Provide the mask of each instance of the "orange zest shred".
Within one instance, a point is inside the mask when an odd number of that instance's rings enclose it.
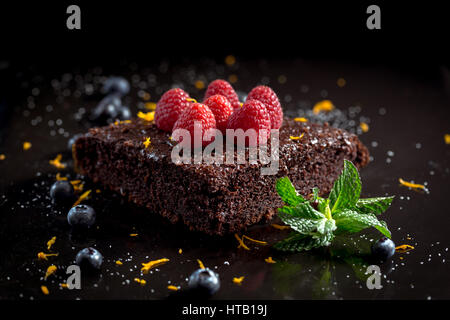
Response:
[[[200,259],[197,259],[198,265],[199,263],[199,268],[201,269],[205,269],[205,267],[203,263]]]
[[[450,134],[445,134],[444,136],[444,140],[446,144],[450,144]]]
[[[226,55],[225,62],[228,66],[234,65],[236,62],[236,58],[232,55],[228,55],[227,57]]]
[[[273,264],[277,262],[273,260],[272,257],[269,256],[269,257],[265,259],[265,262]]]
[[[147,137],[145,141],[144,140],[143,144],[146,150],[148,148],[151,143],[150,137]]]
[[[53,256],[57,256],[60,254],[56,253],[49,253],[39,252],[37,255],[38,259],[41,260],[48,260],[48,258],[46,257]]]
[[[44,295],[48,295],[49,293],[49,291],[47,287],[43,285],[41,286],[41,290]]]
[[[52,265],[48,267],[44,277],[44,279],[45,281],[48,277],[56,272],[57,268],[55,265]]]
[[[50,164],[58,169],[62,169],[66,168],[66,165],[60,162],[62,158],[62,154],[58,154],[55,159],[49,161]]]
[[[66,181],[69,179],[66,177],[61,177],[60,173],[58,172],[56,175],[56,180],[58,181],[62,181],[62,180]]]
[[[33,145],[29,142],[24,142],[23,145],[23,149],[24,151],[29,150],[32,146]]]
[[[179,288],[173,285],[169,285],[168,287],[167,285],[167,289],[171,290],[172,291],[178,291],[179,289]]]
[[[425,191],[429,191],[428,190],[425,186],[421,184],[417,184],[405,181],[401,178],[399,178],[399,183],[404,186],[415,189],[421,189]]]
[[[239,277],[234,277],[233,279],[233,283],[240,285],[243,281],[245,277],[243,276]]]
[[[294,121],[299,122],[309,122],[307,121],[309,120],[304,117],[298,117],[294,118]]]
[[[137,115],[140,118],[146,121],[153,121],[154,119],[155,112],[153,111],[149,111],[151,112],[144,113],[141,111],[139,111]]]
[[[82,194],[73,205],[72,207],[73,207],[79,204],[87,198],[90,194],[92,190],[88,190]]]
[[[395,248],[396,252],[403,253],[410,251],[416,248],[414,248],[414,247],[410,245],[405,244],[403,245],[398,246]]]
[[[79,192],[83,191],[84,185],[81,180],[74,180],[69,182],[71,183],[73,187],[75,192]]]
[[[163,264],[169,261],[169,259],[165,258],[160,259],[151,261],[150,261],[147,263],[142,263],[142,266],[141,271],[145,274],[149,272],[149,270],[155,267]]]
[[[147,104],[146,102],[144,106],[145,108],[146,109],[151,111],[155,111],[156,109],[157,104],[153,102],[147,102]]]
[[[369,131],[369,125],[367,123],[363,122],[362,123],[361,121],[360,126],[361,129],[364,133]]]
[[[315,104],[313,108],[313,112],[314,114],[318,114],[322,111],[324,111],[328,112],[334,109],[335,108],[333,104],[330,100],[324,100]]]
[[[245,235],[242,236],[242,240],[245,239],[249,240],[249,241],[263,245],[267,245],[267,242],[265,241],[256,240],[249,237]]]
[[[0,160],[5,160],[6,158],[7,157],[3,154],[0,154]]]
[[[205,87],[205,83],[201,80],[197,80],[195,83],[195,87],[199,90],[203,89]]]
[[[134,278],[134,281],[138,283],[143,286],[146,284],[146,280],[137,278]]]
[[[277,224],[271,224],[272,227],[279,230],[283,230],[290,229],[290,227],[289,226],[285,226]]]
[[[130,237],[136,237],[139,235],[137,233],[134,233],[130,234]]]
[[[238,248],[242,248],[241,247],[245,249],[246,250],[250,250],[250,248],[249,248],[244,244],[243,239],[242,240],[236,232],[234,235],[237,240],[238,240],[239,244]]]
[[[123,263],[119,260],[118,260],[114,262],[116,263],[114,264],[119,265],[123,265]]]
[[[183,250],[180,248],[178,251],[179,254],[182,254]]]
[[[193,98],[189,98],[187,99],[186,100],[186,101],[194,103],[197,103],[197,100]]]
[[[50,250],[51,250],[52,245],[56,242],[56,236],[52,237],[47,243],[47,249]]]
[[[304,133],[303,133],[299,136],[290,136],[290,139],[293,140],[300,140],[304,135]]]
[[[66,283],[62,283],[59,285],[63,288],[68,288],[68,284]]]

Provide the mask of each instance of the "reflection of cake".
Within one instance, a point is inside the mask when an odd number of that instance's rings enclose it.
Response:
[[[356,136],[345,131],[324,125],[304,123],[286,119],[280,131],[279,170],[276,175],[261,175],[262,164],[219,165],[213,164],[174,164],[171,159],[171,151],[175,143],[170,140],[170,135],[160,130],[152,123],[139,119],[126,123],[113,124],[106,127],[90,129],[89,133],[77,140],[73,149],[77,169],[95,182],[120,193],[139,206],[143,206],[168,218],[173,222],[181,221],[191,229],[213,234],[222,234],[239,231],[262,220],[269,220],[283,203],[275,191],[275,179],[287,175],[302,195],[310,194],[313,187],[318,187],[323,194],[329,192],[333,182],[342,170],[344,158],[350,160],[359,168],[366,165],[369,160],[368,151]],[[150,146],[143,143],[150,137]]]

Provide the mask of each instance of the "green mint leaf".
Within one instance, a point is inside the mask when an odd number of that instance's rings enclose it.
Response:
[[[341,174],[335,182],[329,196],[331,212],[334,213],[355,206],[360,196],[361,190],[361,183],[358,171],[356,167],[348,160],[344,160],[344,168]]]
[[[302,234],[308,234],[315,231],[318,227],[319,223],[320,225],[321,220],[311,219],[306,219],[292,216],[292,215],[285,213],[279,213],[278,215],[283,222],[288,225],[294,230]]]
[[[286,204],[293,206],[295,206],[306,201],[302,196],[298,194],[295,188],[292,184],[288,177],[283,177],[279,179],[278,179],[276,183],[276,190],[279,195]]]
[[[394,196],[390,196],[392,197],[381,197],[371,198],[359,199],[356,204],[355,206],[355,210],[359,212],[359,213],[366,214],[372,213],[377,215],[382,213],[388,209],[392,202],[394,198]]]
[[[319,200],[320,196],[319,198],[319,189],[316,187],[315,186],[312,190],[312,192],[313,196],[312,201],[316,201]]]
[[[318,237],[320,236],[311,236],[298,233],[295,233],[285,239],[278,242],[274,244],[274,248],[282,251],[286,251],[297,252],[311,250],[311,249],[321,247],[325,245],[330,245],[333,235],[328,234],[324,236]]]
[[[358,232],[362,230],[370,227],[374,227],[384,235],[390,238],[391,234],[387,227],[386,223],[377,219],[375,215],[371,214],[362,214],[352,210],[344,210],[332,216],[335,221],[338,233],[346,232],[353,233]]]
[[[285,206],[281,208],[278,209],[278,211],[292,215],[294,217],[310,219],[322,219],[326,217],[320,212],[314,209],[309,202],[304,202],[306,203],[301,203],[294,207],[292,206]]]

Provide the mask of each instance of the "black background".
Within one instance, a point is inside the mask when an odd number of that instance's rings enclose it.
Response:
[[[54,66],[71,62],[75,64],[90,61],[112,62],[116,59],[124,56],[142,60],[164,57],[220,57],[232,53],[241,57],[287,58],[296,56],[345,60],[364,63],[386,63],[406,68],[420,68],[425,71],[429,65],[448,62],[448,47],[446,43],[448,32],[447,14],[441,1],[416,3],[404,1],[386,2],[360,1],[340,3],[323,1],[306,2],[300,1],[278,1],[274,2],[248,1],[198,1],[194,2],[150,1],[128,1],[124,2],[96,1],[38,1],[28,2],[17,1],[0,4],[0,24],[2,39],[0,57],[29,62],[50,63]],[[68,30],[66,26],[66,7],[71,4],[78,4],[81,8],[82,30]],[[367,8],[372,3],[381,7],[381,30],[370,30],[366,28]]]

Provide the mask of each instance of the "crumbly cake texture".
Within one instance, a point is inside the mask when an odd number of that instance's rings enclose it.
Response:
[[[261,221],[269,221],[274,215],[278,207],[282,206],[282,202],[275,190],[275,184],[278,177],[288,176],[301,195],[307,195],[317,186],[322,194],[328,193],[343,167],[344,159],[351,160],[359,169],[369,163],[369,152],[356,135],[326,125],[297,122],[285,118],[279,137],[279,169],[276,175],[261,175],[261,164],[174,164],[171,159],[171,151],[176,142],[170,139],[170,134],[159,130],[153,123],[140,119],[125,122],[113,124],[105,127],[90,129],[88,133],[76,140],[73,150],[76,170],[103,186],[119,193],[130,201],[144,207],[167,218],[173,223],[180,222],[185,224],[189,229],[217,235],[241,231],[247,227]],[[143,143],[148,137],[152,143],[146,147]]]

